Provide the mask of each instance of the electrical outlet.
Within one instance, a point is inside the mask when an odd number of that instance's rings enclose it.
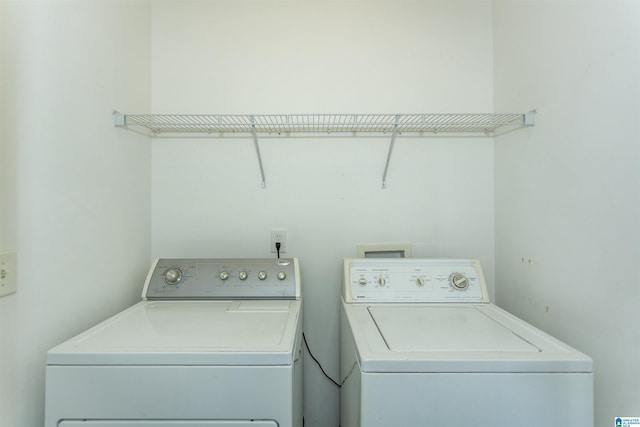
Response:
[[[271,245],[271,253],[277,253],[276,247],[276,243],[280,241],[280,253],[286,253],[287,247],[287,230],[284,228],[271,228],[271,237],[270,241]]]
[[[15,293],[17,290],[17,257],[16,252],[0,252],[0,296],[3,296]]]

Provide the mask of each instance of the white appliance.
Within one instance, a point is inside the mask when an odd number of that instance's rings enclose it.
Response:
[[[593,366],[590,358],[505,311],[490,303],[480,263],[475,260],[403,259],[347,259],[344,263],[344,277],[341,334],[341,427],[412,426],[450,426],[593,427]]]
[[[302,326],[300,273],[297,259],[159,259],[152,267],[143,289],[143,301],[52,349],[47,353],[45,427],[191,427],[302,427]]]

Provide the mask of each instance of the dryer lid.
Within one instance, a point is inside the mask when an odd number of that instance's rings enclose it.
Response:
[[[294,345],[299,344],[300,324],[300,300],[243,300],[239,301],[143,301],[54,348],[48,352],[47,361],[49,365],[231,365],[291,365],[294,358]]]

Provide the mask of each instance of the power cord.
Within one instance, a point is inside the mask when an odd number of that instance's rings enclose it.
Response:
[[[277,253],[277,258],[280,259],[280,254],[281,242],[276,242],[275,245]]]
[[[307,349],[308,353],[318,366],[326,378],[330,380],[337,388],[341,388],[343,386],[336,381],[328,375],[318,360],[312,353],[310,349],[307,341],[306,336],[303,331],[303,334],[302,334],[306,349]]]

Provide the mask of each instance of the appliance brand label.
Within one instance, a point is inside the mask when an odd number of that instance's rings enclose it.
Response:
[[[616,417],[615,420],[615,427],[640,427],[640,417]]]

